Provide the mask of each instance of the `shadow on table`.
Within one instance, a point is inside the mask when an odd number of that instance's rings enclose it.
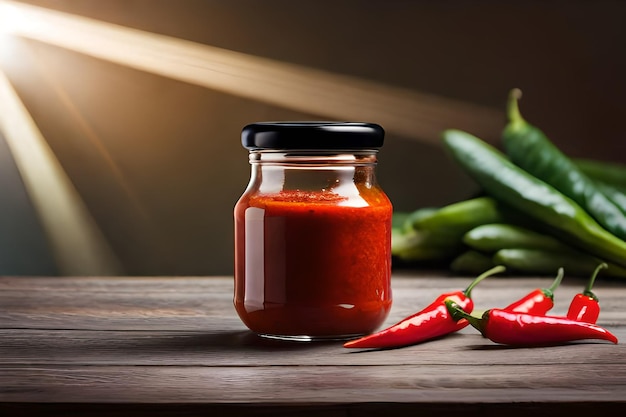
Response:
[[[280,340],[262,337],[250,331],[227,332],[216,334],[197,335],[193,337],[193,342],[199,345],[209,345],[214,347],[219,346],[225,348],[237,350],[302,350],[313,349],[324,346],[341,344],[343,342],[338,340],[316,341],[290,341]]]
[[[135,345],[135,347],[172,350],[197,351],[217,350],[232,351],[289,351],[317,349],[333,345],[341,345],[342,341],[337,340],[308,342],[277,340],[261,337],[250,331],[241,330],[239,331],[227,331],[215,333],[190,332],[186,331],[176,332],[169,332],[157,335],[153,334],[126,340],[126,343]]]

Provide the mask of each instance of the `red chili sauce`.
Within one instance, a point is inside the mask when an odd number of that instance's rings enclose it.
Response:
[[[379,188],[369,188],[361,191],[359,204],[331,192],[317,192],[285,191],[274,194],[243,196],[235,207],[235,307],[244,324],[255,333],[268,335],[328,337],[367,334],[377,329],[388,315],[392,302],[390,282],[391,269],[390,238],[392,207],[386,195]]]

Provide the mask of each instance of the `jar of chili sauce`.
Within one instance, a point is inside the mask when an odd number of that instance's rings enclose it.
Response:
[[[378,149],[383,145],[384,131],[379,125],[366,123],[320,122],[279,122],[249,124],[242,130],[242,145],[249,150],[251,177],[247,188],[235,206],[235,277],[234,304],[239,317],[250,330],[264,337],[302,341],[352,338],[375,331],[383,322],[391,309],[392,297],[390,284],[391,266],[391,228],[392,204],[377,182],[375,172]]]

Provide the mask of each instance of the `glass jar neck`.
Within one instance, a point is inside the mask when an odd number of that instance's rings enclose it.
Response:
[[[319,151],[311,152],[302,151],[292,152],[280,152],[254,151],[249,154],[252,172],[249,190],[266,194],[294,190],[351,195],[359,195],[362,189],[368,189],[377,186],[375,174],[376,159],[377,151],[347,151],[338,153],[337,151],[325,153]]]
[[[329,166],[327,167],[350,166],[374,166],[377,162],[377,150],[360,150],[356,151],[350,150],[328,150],[330,151],[318,150],[310,151],[304,150],[282,151],[255,150],[250,152],[249,157],[250,164],[295,166],[306,167],[312,167],[310,168]]]

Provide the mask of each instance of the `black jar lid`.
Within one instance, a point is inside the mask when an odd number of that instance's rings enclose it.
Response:
[[[344,150],[377,149],[382,147],[384,139],[384,130],[379,124],[356,122],[341,122],[307,121],[305,122],[264,122],[249,124],[242,131],[242,145],[249,150],[287,150],[291,149],[306,150],[318,150],[323,149],[336,150],[340,149]]]

